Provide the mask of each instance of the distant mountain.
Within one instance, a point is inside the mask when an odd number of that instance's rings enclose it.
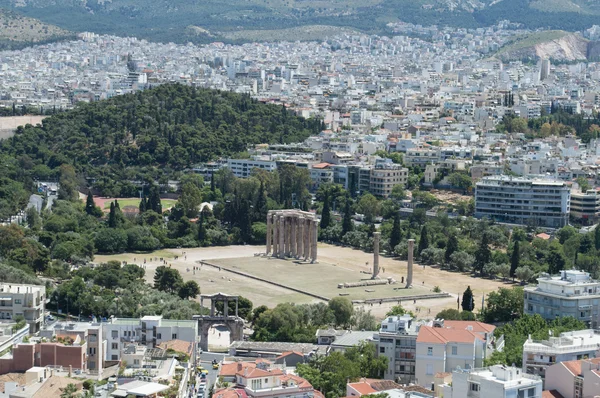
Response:
[[[34,44],[45,43],[75,37],[74,34],[56,26],[44,23],[39,20],[21,15],[13,11],[0,9],[0,49],[17,49]]]
[[[185,0],[0,0],[0,6],[8,7],[71,31],[89,31],[127,36],[135,36],[157,41],[192,42],[199,43],[220,40],[243,41],[245,36],[236,32],[264,30],[277,32],[277,36],[281,36],[281,29],[294,28],[302,26],[331,26],[352,28],[371,33],[386,33],[386,23],[401,20],[407,22],[425,25],[437,24],[472,28],[492,25],[502,20],[520,23],[529,28],[561,29],[571,31],[580,30],[600,22],[600,1],[594,0],[327,0]]]
[[[530,60],[535,61],[539,59],[549,59],[559,62],[585,60],[588,58],[589,48],[595,44],[577,34],[570,33],[565,31],[543,31],[526,35],[516,38],[513,42],[509,43],[499,50],[496,57],[505,61],[516,60]]]

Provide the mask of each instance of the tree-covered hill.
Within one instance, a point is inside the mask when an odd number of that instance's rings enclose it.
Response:
[[[153,89],[80,106],[75,109],[45,119],[42,126],[27,126],[18,129],[16,135],[0,144],[0,154],[19,160],[20,178],[40,179],[57,178],[61,164],[72,164],[78,174],[88,177],[110,176],[112,180],[133,179],[144,180],[144,173],[151,172],[155,178],[190,167],[198,163],[245,151],[249,144],[298,142],[319,131],[322,122],[315,120],[309,120],[295,116],[283,106],[264,104],[246,95],[196,88],[180,85],[163,85]]]

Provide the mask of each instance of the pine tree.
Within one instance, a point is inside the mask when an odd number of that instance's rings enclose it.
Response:
[[[421,233],[418,245],[418,250],[417,248],[418,255],[420,255],[422,251],[428,248],[429,246],[428,234],[426,225],[424,225],[421,230]]]
[[[489,241],[488,234],[484,233],[480,242],[480,244],[475,254],[475,259],[474,266],[475,270],[482,274],[483,268],[486,264],[490,262],[491,258],[491,252],[489,246]]]
[[[516,269],[519,268],[520,257],[519,248],[519,242],[518,240],[514,242],[514,244],[513,251],[511,257],[510,277],[514,278],[515,276]]]
[[[351,201],[348,195],[346,197],[346,201],[344,210],[344,214],[342,224],[342,236],[343,236],[348,232],[349,232],[353,231],[354,227],[351,210]]]
[[[398,213],[396,212],[394,218],[392,230],[390,236],[390,246],[392,250],[399,244],[402,239],[402,232],[400,226],[400,218]]]
[[[202,246],[206,238],[206,229],[204,223],[205,225],[205,215],[204,211],[200,211],[200,216],[197,222],[198,230],[198,239],[200,246]]]
[[[472,290],[471,289],[469,285],[465,291],[464,291],[461,304],[463,311],[467,311],[472,312],[475,306],[474,307],[474,302]]]
[[[85,210],[88,215],[93,215],[95,211],[95,204],[93,198],[93,196],[91,190],[89,190],[88,193],[86,201],[86,205]]]
[[[458,250],[458,241],[457,237],[455,233],[453,233],[449,236],[444,257],[445,261],[446,264],[450,263],[450,259],[452,254]]]
[[[331,222],[331,216],[329,202],[329,195],[325,193],[324,201],[321,218],[320,222],[320,226],[323,230],[328,228]]]
[[[110,228],[114,228],[116,227],[116,223],[115,206],[114,202],[111,202],[110,206],[110,210],[108,220],[108,225]]]

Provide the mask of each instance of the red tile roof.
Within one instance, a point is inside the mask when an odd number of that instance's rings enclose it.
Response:
[[[361,396],[363,395],[367,395],[375,393],[377,393],[377,391],[371,387],[369,383],[365,382],[358,382],[354,383],[349,383],[348,386],[349,386],[358,392]]]
[[[476,339],[483,340],[482,336],[469,330],[461,329],[441,328],[437,328],[426,326],[421,326],[417,339],[417,343],[421,343],[444,344],[453,342],[456,343],[473,343]]]
[[[482,322],[474,321],[444,320],[444,328],[463,329],[467,330],[470,325],[472,331],[476,333],[492,333],[496,328],[494,325],[488,324]]]

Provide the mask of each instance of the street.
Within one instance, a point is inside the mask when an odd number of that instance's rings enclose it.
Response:
[[[206,389],[204,393],[204,397],[207,398],[211,387],[216,383],[219,372],[219,369],[212,369],[212,361],[215,360],[220,364],[227,355],[226,353],[220,353],[204,352],[199,355],[199,361],[197,365],[202,367],[208,371],[208,373],[205,381],[206,385]],[[194,393],[193,388],[198,386],[200,382],[200,375],[196,374],[196,379],[193,387],[189,387],[187,395],[189,397],[197,397]]]

